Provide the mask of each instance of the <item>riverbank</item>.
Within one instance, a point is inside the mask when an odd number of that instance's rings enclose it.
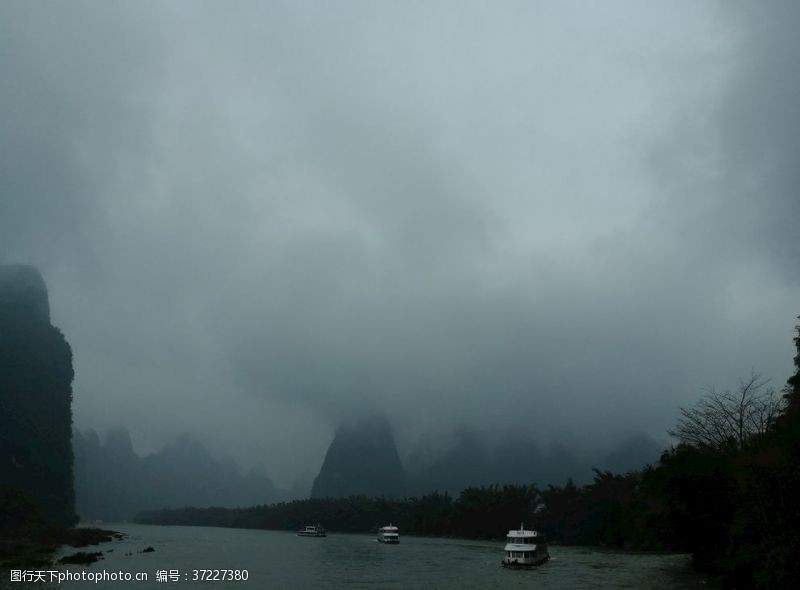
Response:
[[[78,527],[69,529],[41,529],[24,537],[10,538],[0,538],[0,567],[33,567],[50,565],[53,561],[53,555],[60,547],[67,546],[75,548],[83,548],[126,538],[125,534],[116,531],[87,527]]]

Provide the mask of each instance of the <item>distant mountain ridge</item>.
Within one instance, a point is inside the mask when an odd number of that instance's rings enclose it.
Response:
[[[78,512],[82,519],[129,520],[140,511],[170,507],[192,506],[203,507],[212,506],[233,507],[265,504],[283,499],[282,495],[275,487],[262,466],[256,466],[243,475],[233,460],[218,460],[200,443],[188,435],[180,436],[156,453],[141,457],[134,452],[130,434],[124,428],[109,431],[103,443],[95,431],[74,432],[76,494]]]
[[[400,461],[390,425],[385,417],[373,415],[338,427],[311,491],[311,498],[335,498],[359,495],[392,497],[421,496],[436,491],[458,495],[464,488],[497,484],[512,484],[561,485],[570,480],[580,483],[591,482],[594,467],[623,474],[657,462],[664,448],[646,434],[637,434],[623,439],[608,451],[580,451],[564,444],[554,442],[543,450],[531,439],[518,435],[494,443],[485,439],[476,431],[463,427],[455,430],[449,446],[436,452],[424,444],[418,447],[407,456],[405,465]]]
[[[454,431],[449,446],[435,453],[427,444],[419,444],[407,456],[406,462],[408,489],[411,495],[424,495],[435,490],[457,494],[465,488],[495,484],[535,484],[542,487],[549,485],[562,485],[569,479],[579,483],[588,483],[592,478],[593,468],[607,469],[619,473],[625,473],[657,462],[664,448],[649,436],[640,434],[623,439],[608,451],[582,449],[555,441],[543,448],[532,439],[518,433],[498,441],[488,440],[477,431],[462,427]]]

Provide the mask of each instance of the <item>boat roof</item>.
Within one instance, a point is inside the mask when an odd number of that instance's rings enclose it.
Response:
[[[399,531],[398,527],[391,525],[386,526],[382,527],[378,530],[386,532],[393,531]]]
[[[540,535],[537,531],[529,529],[529,530],[524,529],[524,525],[521,523],[519,529],[515,529],[509,530],[508,535],[510,537],[517,537],[521,538],[536,537]]]

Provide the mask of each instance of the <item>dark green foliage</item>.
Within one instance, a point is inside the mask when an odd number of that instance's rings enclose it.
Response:
[[[321,522],[331,531],[365,533],[389,522],[396,523],[404,533],[420,535],[455,536],[467,538],[492,539],[503,538],[509,529],[518,527],[520,523],[540,529],[559,542],[597,544],[621,547],[637,547],[636,541],[643,536],[636,528],[638,522],[630,515],[639,475],[618,476],[598,471],[595,482],[580,489],[570,482],[565,487],[551,487],[542,493],[536,486],[512,485],[466,488],[456,499],[437,492],[423,496],[397,500],[359,496],[303,500],[238,510],[191,508],[144,513],[137,518],[138,522],[166,524],[224,526],[294,530],[313,522]]]
[[[454,505],[453,516],[448,528],[447,534],[472,538],[499,538],[505,536],[508,530],[517,527],[520,522],[526,521],[532,524],[534,510],[540,501],[540,495],[535,486],[513,485],[495,486],[483,488],[468,488],[463,491]]]
[[[420,535],[427,536],[442,534],[441,531],[452,530],[453,511],[452,507],[453,503],[452,497],[446,492],[442,494],[437,491],[420,498],[411,498],[411,530]]]
[[[3,485],[0,489],[0,538],[17,538],[29,536],[42,528],[44,524],[39,507],[32,499],[17,488]]]
[[[717,573],[721,569],[720,556],[729,544],[729,526],[736,507],[736,490],[730,464],[730,456],[713,450],[688,447],[680,447],[664,455],[659,469],[651,475],[659,481],[654,486],[655,491],[665,500],[664,510],[666,519],[670,524],[670,544],[676,548],[692,552],[695,565],[704,570]]]
[[[730,524],[730,544],[724,556],[726,568],[730,578],[742,585],[764,588],[779,588],[790,587],[790,581],[799,579],[800,573],[797,563],[797,553],[800,548],[800,522],[796,506],[800,485],[798,478],[800,467],[796,459],[791,460],[778,448],[766,443],[757,451],[751,450],[737,457],[734,471],[737,481],[737,510]]]
[[[544,527],[554,539],[566,544],[595,544],[619,547],[630,545],[626,529],[628,510],[638,477],[614,475],[606,471],[595,470],[595,478],[591,484],[578,488],[569,480],[564,487],[550,486],[543,493],[544,504],[547,508],[541,517]]]
[[[787,381],[787,385],[785,391],[785,395],[787,403],[786,417],[792,420],[799,420],[798,415],[800,415],[800,325],[795,326],[796,334],[793,340],[796,348],[796,353],[793,359],[796,371]]]
[[[34,268],[22,266],[1,266],[0,271],[0,485],[13,487],[25,493],[39,508],[44,519],[55,525],[68,526],[75,522],[72,466],[73,462],[71,439],[71,408],[73,371],[71,350],[62,333],[50,324],[48,297],[43,280]]]
[[[563,486],[549,486],[542,494],[545,507],[539,518],[543,529],[547,531],[554,540],[566,544],[584,544],[631,549],[664,550],[679,548],[665,532],[663,498],[654,481],[655,468],[647,467],[642,471],[621,475],[596,469],[593,482],[580,488],[570,480]]]
[[[792,588],[800,578],[800,493],[800,344],[800,326],[794,340],[797,351],[794,360],[797,372],[789,378],[786,390],[786,407],[765,433],[754,434],[743,444],[717,450],[682,447],[666,457],[658,470],[661,496],[666,500],[666,516],[676,538],[689,540],[687,548],[693,551],[696,566],[720,576],[727,588]]]
[[[734,466],[738,494],[737,503],[738,509],[731,526],[731,549],[727,556],[730,571],[737,580],[744,579],[757,588],[781,588],[793,586],[800,577],[800,501],[800,387],[800,325],[794,340],[797,350],[794,360],[796,371],[789,379],[786,391],[787,406],[783,414],[768,434],[736,456]]]
[[[641,542],[647,533],[641,531],[642,525],[635,515],[635,498],[640,478],[638,474],[620,476],[598,471],[594,483],[580,488],[569,482],[563,487],[551,487],[542,493],[536,486],[516,485],[493,486],[464,489],[456,499],[438,492],[400,500],[359,496],[303,500],[238,510],[190,508],[143,513],[137,517],[137,522],[163,524],[219,526],[295,530],[309,523],[319,522],[332,531],[366,533],[389,522],[396,524],[406,534],[446,536],[485,539],[503,538],[509,530],[523,523],[543,531],[556,541],[569,544],[591,544],[633,548],[647,545]],[[664,545],[651,543],[648,548],[663,549]]]
[[[331,531],[346,532],[370,532],[391,522],[407,534],[453,536],[472,538],[500,538],[522,521],[532,523],[534,510],[540,498],[538,490],[532,486],[492,486],[484,488],[468,488],[454,501],[449,495],[436,492],[419,498],[393,499],[358,496],[301,500],[243,509],[231,509],[216,508],[202,509],[190,508],[143,513],[137,517],[137,522],[163,524],[196,525],[295,530],[307,524],[319,522]]]

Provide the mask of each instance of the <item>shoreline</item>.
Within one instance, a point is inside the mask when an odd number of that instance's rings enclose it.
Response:
[[[7,568],[54,565],[53,556],[61,547],[70,547],[79,549],[123,539],[127,537],[126,533],[92,527],[77,526],[69,529],[45,529],[21,538],[0,538],[0,568]],[[97,560],[97,555],[80,551],[63,559],[82,560],[81,562],[90,563]]]

